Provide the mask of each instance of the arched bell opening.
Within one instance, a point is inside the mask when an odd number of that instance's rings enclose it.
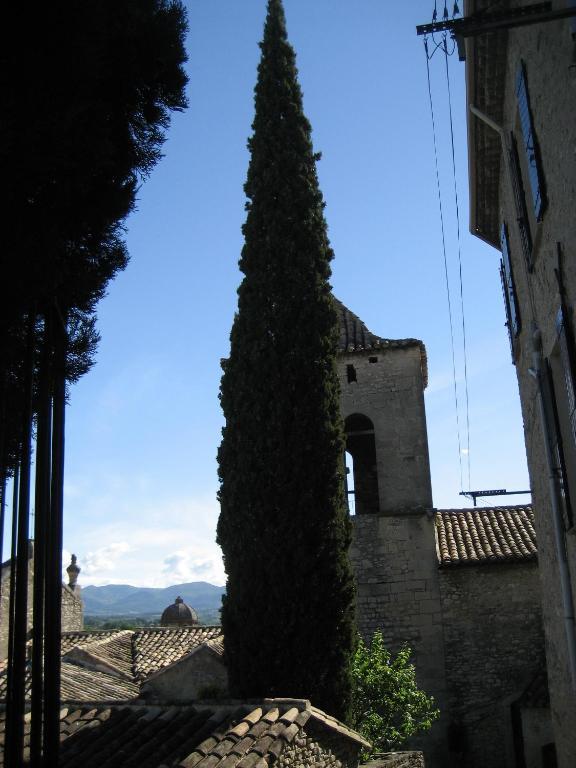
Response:
[[[345,419],[346,444],[346,453],[351,459],[346,458],[347,476],[347,496],[350,513],[358,515],[367,514],[377,514],[379,510],[379,499],[374,425],[370,419],[362,414],[352,414]]]

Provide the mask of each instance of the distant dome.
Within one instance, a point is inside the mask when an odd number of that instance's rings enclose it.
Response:
[[[161,619],[161,626],[190,626],[198,623],[198,617],[194,609],[187,605],[179,595],[173,604],[167,607],[162,614]]]

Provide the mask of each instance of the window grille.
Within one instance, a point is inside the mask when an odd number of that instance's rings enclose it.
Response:
[[[526,197],[519,162],[517,144],[514,135],[511,134],[510,146],[509,151],[512,183],[516,206],[517,220],[521,246],[524,257],[529,270],[532,271],[533,265],[533,258],[532,241],[528,216],[526,206]]]
[[[570,424],[570,432],[575,445],[576,445],[576,391],[575,372],[574,349],[573,341],[570,327],[567,321],[566,313],[564,307],[561,307],[558,312],[556,320],[556,325],[558,336],[558,342],[559,348],[566,394],[566,400],[568,416]]]
[[[528,176],[530,185],[535,216],[537,221],[541,220],[544,209],[543,176],[538,153],[538,149],[529,102],[525,66],[522,61],[517,74],[516,91],[521,129],[528,170]]]
[[[500,271],[506,311],[507,322],[513,362],[516,360],[515,351],[514,340],[518,335],[521,329],[521,323],[512,270],[507,229],[503,223],[501,233],[501,245],[502,255]]]
[[[552,369],[547,359],[542,372],[542,392],[544,403],[545,417],[547,422],[550,447],[554,463],[553,471],[557,480],[563,507],[563,516],[566,529],[570,529],[573,525],[573,515],[569,491],[568,479],[557,404]]]

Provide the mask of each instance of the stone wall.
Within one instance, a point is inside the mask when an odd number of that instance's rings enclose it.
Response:
[[[416,345],[406,348],[380,349],[341,355],[338,366],[341,389],[341,411],[344,418],[359,413],[369,418],[374,426],[380,511],[394,513],[400,509],[432,506],[432,498],[424,401],[424,389],[420,346]],[[354,366],[355,381],[348,381],[348,366]]]
[[[380,755],[376,755],[373,759],[368,762],[363,764],[363,768],[425,768],[424,756],[422,752],[409,751],[411,752],[406,752],[384,753]]]
[[[517,70],[521,60],[525,63],[529,100],[542,167],[548,204],[540,223],[534,219],[524,157],[520,157],[529,222],[533,244],[533,272],[527,269],[522,250],[512,181],[506,164],[502,164],[500,183],[500,211],[502,221],[507,222],[514,282],[520,308],[522,328],[516,343],[516,362],[539,550],[540,573],[544,597],[543,606],[549,686],[560,768],[571,768],[576,762],[576,692],[570,678],[567,662],[567,647],[559,582],[542,426],[538,409],[537,386],[529,371],[532,364],[532,338],[534,323],[542,334],[543,354],[553,362],[557,359],[555,317],[561,302],[555,270],[558,266],[557,243],[564,252],[563,271],[566,304],[574,327],[576,300],[576,263],[574,248],[576,241],[576,218],[573,213],[576,196],[576,120],[576,70],[574,66],[575,45],[572,35],[571,21],[567,20],[537,24],[510,30],[508,34],[507,66],[502,126],[507,137],[513,131],[521,148],[521,142],[515,86]],[[576,596],[576,533],[574,527],[565,536],[571,571],[572,589]],[[567,439],[568,465],[574,473],[576,462],[573,442]],[[573,474],[570,489],[574,511],[576,515],[576,481]],[[525,5],[525,0],[513,0],[512,6]],[[559,393],[564,385],[558,376],[556,382]],[[555,7],[565,7],[566,3],[562,0],[553,3]]]
[[[83,606],[79,586],[73,590],[62,584],[62,631],[75,631],[83,629]],[[11,575],[11,564],[8,560],[2,566],[0,588],[0,659],[5,659],[7,655],[9,630],[7,618],[9,613],[9,599]],[[31,629],[33,622],[33,578],[34,574],[33,559],[33,548],[31,543],[30,550],[30,557],[28,563],[28,581],[27,628]]]
[[[2,566],[1,572],[0,591],[0,659],[6,659],[8,652],[9,625],[8,627],[10,585],[11,581],[11,562],[7,560]],[[33,613],[32,608],[33,603],[32,580],[33,570],[32,547],[30,547],[28,564],[29,566],[28,570],[29,576],[27,602],[27,626],[29,629],[32,625],[32,617]]]
[[[176,662],[148,677],[141,687],[142,695],[148,700],[175,703],[186,703],[202,698],[210,699],[215,698],[220,698],[228,692],[228,680],[227,669],[220,654],[213,651],[207,644],[203,644]]]
[[[444,664],[443,629],[434,531],[434,518],[425,513],[394,516],[386,515],[353,516],[353,540],[350,555],[357,583],[357,607],[359,630],[368,641],[376,629],[381,629],[387,647],[394,652],[407,643],[413,651],[418,683],[427,693],[433,695],[441,711],[442,715],[429,732],[415,737],[409,745],[425,751],[429,768],[437,766],[444,768],[447,715],[446,686]]]
[[[544,643],[540,604],[538,573],[536,563],[455,567],[440,569],[439,576],[443,613],[448,699],[451,714],[450,739],[452,762],[455,766],[465,765],[469,768],[507,768],[515,765],[511,711],[511,705],[523,692],[544,660]]]
[[[78,585],[72,590],[68,585],[62,584],[62,632],[83,630],[83,604],[81,596],[81,589]]]

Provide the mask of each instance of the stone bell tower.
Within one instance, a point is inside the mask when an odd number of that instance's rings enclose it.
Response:
[[[445,698],[445,681],[442,625],[424,397],[427,380],[427,363],[424,343],[415,339],[391,340],[378,337],[371,333],[360,319],[337,301],[340,318],[340,351],[338,364],[341,390],[341,411],[344,419],[347,441],[346,448],[353,466],[352,478],[348,475],[349,506],[352,514],[353,538],[350,555],[357,583],[357,618],[359,631],[368,640],[376,630],[381,630],[388,648],[396,652],[404,643],[412,647],[419,685],[435,698],[441,709]],[[441,754],[435,755],[430,743],[438,743],[437,729],[444,727],[441,721],[427,734],[414,744],[427,747],[431,766],[441,765]]]

